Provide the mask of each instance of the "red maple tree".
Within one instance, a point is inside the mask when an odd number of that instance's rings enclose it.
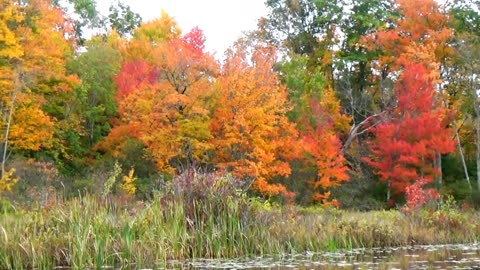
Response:
[[[433,181],[433,176],[442,173],[432,165],[438,153],[445,154],[454,151],[454,144],[452,132],[447,123],[447,112],[436,99],[432,81],[428,77],[428,72],[423,64],[412,64],[404,67],[401,77],[396,86],[397,104],[385,118],[384,122],[372,129],[376,139],[370,141],[372,157],[364,160],[375,168],[382,181],[386,182],[395,193],[404,193],[406,187],[421,179],[427,183]]]

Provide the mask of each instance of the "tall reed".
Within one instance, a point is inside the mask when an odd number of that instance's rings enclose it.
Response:
[[[293,206],[274,207],[258,200],[249,198],[241,191],[242,183],[228,175],[202,174],[191,170],[176,178],[167,190],[150,202],[130,202],[126,205],[122,198],[112,196],[98,197],[88,195],[60,202],[54,208],[29,210],[17,209],[0,213],[0,269],[50,269],[56,266],[69,266],[75,269],[94,268],[98,269],[105,266],[148,267],[164,263],[170,259],[197,258],[220,258],[293,253],[307,251],[333,250],[341,248],[393,246],[414,244],[456,243],[478,241],[480,234],[480,215],[473,211],[463,211],[450,204],[435,211],[421,211],[408,216],[398,211],[383,211],[360,213],[327,208],[301,208]]]

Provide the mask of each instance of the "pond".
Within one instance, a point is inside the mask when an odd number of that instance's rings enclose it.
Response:
[[[166,269],[343,269],[347,270],[350,269],[480,269],[480,244],[469,244],[467,245],[444,245],[412,246],[395,248],[361,249],[355,249],[347,251],[329,252],[316,253],[312,252],[306,252],[302,254],[290,255],[283,256],[282,258],[269,257],[255,258],[247,258],[230,260],[200,259],[184,261],[171,261],[167,262]]]

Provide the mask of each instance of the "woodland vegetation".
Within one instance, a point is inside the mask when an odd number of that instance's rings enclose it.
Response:
[[[57,195],[99,194],[111,175],[116,175],[111,192],[143,200],[149,199],[182,172],[189,170],[230,174],[243,183],[242,189],[251,195],[281,203],[323,204],[367,210],[403,205],[407,188],[421,184],[419,190],[434,197],[450,195],[474,205],[480,202],[480,108],[478,102],[478,68],[479,22],[478,3],[450,0],[440,6],[436,1],[389,0],[347,1],[341,5],[324,1],[266,1],[270,14],[259,20],[258,30],[245,34],[219,59],[205,50],[203,31],[196,27],[185,34],[165,11],[156,20],[144,22],[122,2],[113,3],[107,16],[98,13],[94,1],[7,0],[2,2],[0,17],[0,53],[1,195],[4,200],[28,206],[44,206]]]
[[[220,60],[205,50],[203,32],[197,27],[184,34],[173,18],[163,11],[158,19],[142,23],[139,16],[120,1],[111,5],[108,17],[99,13],[93,1],[3,0],[0,17],[1,119],[1,189],[3,199],[23,204],[45,206],[50,197],[100,193],[97,186],[105,184],[109,176],[120,170],[112,191],[146,199],[184,171],[192,168],[206,172],[230,173],[244,183],[243,189],[253,195],[281,203],[316,204],[333,204],[347,208],[378,209],[403,204],[406,188],[419,182],[435,194],[449,195],[478,206],[480,183],[480,109],[478,103],[478,48],[480,16],[475,2],[449,1],[440,5],[434,1],[388,0],[336,1],[267,1],[269,16],[259,19],[258,30],[246,34],[228,49]],[[122,183],[121,174],[131,181]]]
[[[221,56],[207,52],[203,30],[196,28],[184,33],[173,18],[162,11],[158,19],[145,22],[122,2],[113,2],[108,15],[99,13],[94,0],[3,0],[0,4],[0,211],[0,237],[6,244],[0,250],[0,268],[16,268],[26,262],[67,265],[122,263],[143,260],[126,256],[134,243],[151,262],[169,257],[249,255],[270,251],[325,248],[324,242],[342,246],[398,245],[420,240],[412,224],[440,230],[434,234],[446,236],[439,241],[470,241],[479,236],[478,216],[461,217],[460,208],[451,206],[452,198],[468,209],[480,206],[480,6],[476,1],[392,0],[267,0],[268,16],[259,19],[257,31],[246,33]],[[361,210],[402,209],[398,212],[382,212],[389,224],[384,238],[376,239],[369,228],[354,237],[356,225],[348,232],[313,242],[312,235],[296,239],[294,231],[283,232],[303,223],[306,234],[312,229],[305,223],[310,207],[346,214],[327,207]],[[431,210],[410,217],[402,231],[391,232],[389,226],[425,206]],[[224,242],[212,242],[208,229],[225,233]],[[160,237],[168,242],[157,242],[159,253],[149,254],[147,246]],[[275,240],[269,249],[246,237]],[[293,222],[284,228],[268,219],[274,217]],[[99,219],[82,221],[80,208]],[[325,230],[336,224],[318,220]],[[32,238],[21,238],[22,228],[32,234]],[[176,232],[155,230],[168,225]],[[467,226],[451,235],[451,229]],[[392,232],[406,237],[390,238]],[[27,240],[32,250],[20,244]],[[332,232],[351,227],[335,227]],[[164,237],[174,234],[176,241]],[[109,255],[122,253],[118,258]]]
[[[126,193],[145,200],[177,175],[190,168],[209,172],[230,173],[245,183],[243,188],[253,195],[284,203],[340,205],[347,208],[376,209],[403,203],[406,188],[419,182],[434,188],[435,192],[478,204],[480,184],[480,111],[478,103],[478,8],[473,2],[449,1],[441,5],[432,0],[418,2],[407,0],[366,0],[343,3],[332,1],[267,1],[269,15],[259,20],[258,31],[247,33],[227,50],[221,61],[205,50],[203,32],[197,27],[184,34],[173,18],[163,11],[158,19],[142,23],[140,17],[120,2],[111,5],[108,17],[98,13],[94,1],[9,1],[2,2],[0,48],[1,66],[1,182],[2,197],[22,203],[44,205],[55,191],[67,196],[97,192],[118,164],[123,175],[136,180],[123,190],[121,177],[114,185],[114,193]]]

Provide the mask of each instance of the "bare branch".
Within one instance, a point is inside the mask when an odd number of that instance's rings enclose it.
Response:
[[[349,134],[347,139],[342,147],[341,152],[344,153],[352,142],[357,136],[362,134],[366,132],[377,125],[383,121],[380,119],[375,123],[366,127],[360,131],[358,130],[361,128],[371,121],[372,119],[379,118],[385,114],[385,110],[381,112],[376,114],[371,115],[365,119],[357,125],[354,124],[351,129],[350,128]]]

